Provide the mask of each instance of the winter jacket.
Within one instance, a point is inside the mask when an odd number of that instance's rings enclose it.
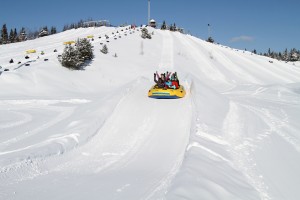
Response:
[[[172,85],[176,87],[177,90],[179,87],[179,81],[172,81]]]
[[[164,88],[165,86],[165,85],[164,81],[160,78],[159,77],[157,81],[157,79],[155,73],[154,76],[154,80],[156,84],[157,82],[157,86],[160,88]]]

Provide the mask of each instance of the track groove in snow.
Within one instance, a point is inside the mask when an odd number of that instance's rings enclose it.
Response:
[[[173,45],[173,39],[170,33],[167,31],[168,32],[163,32],[163,36],[162,51],[161,60],[158,66],[160,70],[167,70],[171,71],[174,69],[174,65],[173,50],[174,52]]]
[[[256,168],[256,164],[253,160],[251,156],[251,152],[256,145],[250,141],[246,140],[245,136],[240,133],[247,133],[247,119],[242,118],[241,112],[245,112],[239,105],[233,102],[230,102],[230,108],[228,113],[224,121],[224,125],[223,126],[224,132],[226,139],[231,145],[229,149],[233,158],[233,162],[244,174],[248,178],[251,185],[259,191],[261,199],[266,200],[272,199],[271,198],[268,192],[268,187],[265,183],[262,175],[260,175]]]
[[[37,174],[29,176],[36,180],[40,179],[49,178],[56,174],[74,174],[68,176],[76,178],[76,174],[92,174],[99,178],[98,184],[103,186],[98,192],[105,198],[109,198],[113,193],[115,199],[122,199],[122,195],[126,193],[131,195],[133,199],[141,199],[139,198],[151,199],[157,195],[159,196],[165,193],[172,179],[178,170],[182,161],[189,136],[189,120],[180,121],[177,117],[179,113],[186,119],[191,118],[191,108],[189,96],[183,99],[174,100],[174,101],[150,99],[144,93],[149,86],[149,82],[141,79],[137,86],[122,99],[110,117],[92,140],[83,146],[59,158],[54,159],[50,159],[40,166]],[[49,161],[55,167],[49,171],[42,171]],[[130,171],[134,168],[139,172],[139,176],[134,175],[130,177]],[[23,177],[24,183],[30,179]],[[167,122],[160,119],[168,119]],[[77,197],[75,192],[73,198]],[[118,185],[123,182],[123,186]],[[167,140],[171,137],[172,141]],[[111,180],[109,183],[105,180]]]

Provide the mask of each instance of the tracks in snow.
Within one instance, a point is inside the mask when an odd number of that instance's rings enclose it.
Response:
[[[161,60],[158,66],[161,71],[165,70],[172,71],[174,68],[174,59],[173,38],[170,32],[168,31],[164,32],[162,32],[163,36],[162,52],[161,59]]]
[[[151,99],[147,97],[147,92],[151,84],[142,78],[136,85],[118,104],[114,111],[93,139],[84,145],[60,157],[49,158],[41,163],[36,163],[34,172],[31,170],[29,174],[18,174],[24,170],[19,169],[15,172],[10,172],[8,176],[3,176],[1,182],[11,183],[10,187],[18,182],[18,187],[13,188],[17,191],[28,190],[30,191],[37,187],[36,183],[47,182],[58,176],[62,178],[55,185],[43,184],[39,185],[39,191],[46,189],[50,191],[55,191],[63,187],[67,180],[72,180],[77,183],[80,180],[78,184],[85,184],[90,179],[86,178],[92,175],[98,179],[93,183],[88,183],[89,188],[83,187],[81,189],[96,194],[100,194],[105,199],[113,198],[122,200],[124,196],[129,196],[133,199],[150,199],[163,196],[168,188],[170,182],[175,175],[182,162],[186,146],[189,140],[191,116],[191,103],[188,94],[184,99],[170,100],[163,100]],[[80,192],[80,188],[71,194],[72,199],[80,199]],[[42,198],[43,194],[38,194]]]
[[[265,183],[263,177],[259,173],[256,167],[256,161],[252,158],[252,153],[257,147],[257,143],[250,138],[252,133],[248,131],[248,126],[252,127],[251,126],[252,121],[251,121],[253,117],[247,118],[242,117],[245,113],[249,112],[241,106],[231,101],[228,114],[224,120],[223,129],[225,136],[225,140],[230,144],[229,151],[233,159],[234,164],[246,177],[251,185],[259,192],[261,199],[266,200],[272,199],[268,193],[268,187]],[[251,113],[247,114],[251,116]]]

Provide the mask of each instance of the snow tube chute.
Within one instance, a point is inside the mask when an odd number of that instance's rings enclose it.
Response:
[[[181,98],[185,96],[186,92],[183,86],[181,84],[180,87],[178,89],[174,89],[168,88],[169,89],[162,88],[158,88],[155,84],[148,92],[148,97],[159,99],[174,99]]]
[[[26,50],[27,55],[28,54],[32,53],[36,53],[36,50],[34,49],[29,49],[31,50]]]
[[[71,44],[75,43],[75,41],[67,41],[63,43],[64,45]]]

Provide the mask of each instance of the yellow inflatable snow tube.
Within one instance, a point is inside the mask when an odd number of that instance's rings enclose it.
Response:
[[[177,89],[170,89],[158,88],[155,84],[148,92],[148,97],[159,99],[174,99],[181,98],[185,96],[186,92],[183,86],[181,84],[180,87]]]
[[[63,43],[64,45],[71,44],[75,43],[75,41],[67,41]]]
[[[91,35],[88,35],[87,38],[93,38],[95,36]]]
[[[29,49],[31,50],[26,50],[27,55],[28,54],[32,53],[36,53],[36,50],[34,49]]]

